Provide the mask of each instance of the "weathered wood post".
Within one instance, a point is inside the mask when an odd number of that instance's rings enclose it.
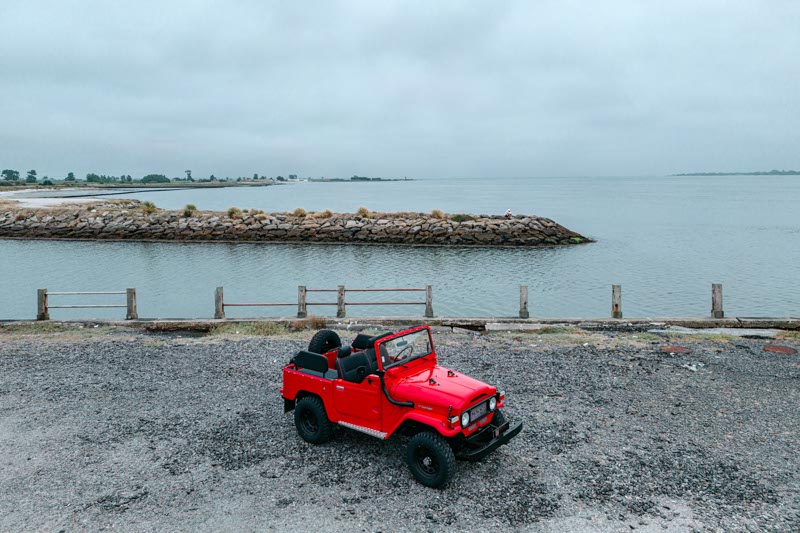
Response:
[[[225,319],[224,304],[224,294],[223,287],[217,287],[215,291],[215,310],[214,319]]]
[[[340,284],[337,288],[337,318],[346,318],[345,297],[345,286]]]
[[[299,285],[298,288],[298,307],[297,318],[307,318],[307,290],[306,286]]]
[[[623,315],[621,305],[621,285],[612,285],[612,318],[617,319],[622,319]]]
[[[47,289],[37,289],[37,320],[49,320],[48,302],[47,293]]]
[[[136,288],[127,288],[126,291],[127,307],[126,320],[137,320],[138,316],[136,300]]]
[[[529,318],[528,303],[528,285],[520,285],[520,302],[519,317],[525,319]]]
[[[433,318],[434,316],[432,304],[432,285],[426,285],[426,292],[425,313],[424,317],[429,318]]]
[[[711,314],[712,318],[724,318],[723,303],[722,284],[712,283],[712,307]]]

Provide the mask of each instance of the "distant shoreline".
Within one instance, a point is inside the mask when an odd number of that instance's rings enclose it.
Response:
[[[773,170],[769,171],[737,172],[701,172],[687,173],[671,174],[671,176],[681,177],[696,176],[791,176],[800,175],[800,171],[796,170]]]

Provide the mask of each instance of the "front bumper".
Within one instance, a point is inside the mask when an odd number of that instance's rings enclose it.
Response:
[[[465,446],[462,447],[457,454],[457,458],[471,461],[479,461],[495,450],[499,447],[506,444],[521,431],[524,423],[520,422],[512,425],[507,422],[499,428],[490,424],[480,432],[465,441]],[[493,435],[497,432],[497,436]]]

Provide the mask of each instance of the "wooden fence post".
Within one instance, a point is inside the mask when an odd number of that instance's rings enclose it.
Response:
[[[48,302],[47,293],[47,289],[37,289],[37,320],[49,320]]]
[[[307,290],[306,286],[299,285],[298,288],[298,307],[297,318],[307,318]]]
[[[432,304],[432,285],[426,285],[426,289],[425,316],[427,318],[433,318],[434,316]]]
[[[345,286],[340,284],[337,288],[337,318],[346,318],[345,295]]]
[[[712,283],[712,307],[711,314],[712,318],[724,318],[723,303],[722,284]]]
[[[225,319],[224,302],[224,294],[223,287],[217,287],[215,291],[215,310],[214,319]]]
[[[525,319],[529,318],[528,303],[528,285],[520,285],[520,302],[519,317]]]
[[[612,318],[617,319],[622,319],[623,315],[621,305],[621,285],[612,285]]]
[[[126,291],[127,308],[126,319],[129,320],[137,320],[138,316],[136,298],[136,288],[127,288]]]

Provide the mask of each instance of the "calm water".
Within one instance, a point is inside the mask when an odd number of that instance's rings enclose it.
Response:
[[[434,285],[434,310],[437,315],[484,316],[515,316],[518,310],[518,284],[529,284],[531,315],[544,317],[609,316],[611,283],[622,283],[625,316],[703,316],[710,312],[710,283],[723,282],[726,313],[730,316],[800,316],[800,178],[791,177],[698,177],[425,179],[413,182],[371,183],[305,183],[268,187],[138,193],[130,197],[152,200],[161,208],[179,208],[190,202],[202,209],[257,208],[270,211],[313,210],[355,211],[361,205],[377,211],[429,211],[434,208],[456,213],[533,213],[549,217],[570,228],[598,240],[594,244],[564,248],[528,249],[438,248],[377,246],[0,241],[0,318],[34,318],[37,287],[61,291],[138,289],[140,317],[212,317],[214,286],[225,286],[227,301],[296,302],[297,285],[330,289],[341,283],[354,288]],[[124,310],[53,310],[53,318],[121,316]],[[377,313],[412,314],[423,307],[387,308],[349,307],[349,316]],[[264,309],[233,309],[228,316],[278,316],[293,313],[293,308]],[[387,296],[367,293],[359,299],[379,301]],[[318,307],[316,314],[332,314],[335,307]],[[331,297],[323,294],[313,296],[317,302]]]

